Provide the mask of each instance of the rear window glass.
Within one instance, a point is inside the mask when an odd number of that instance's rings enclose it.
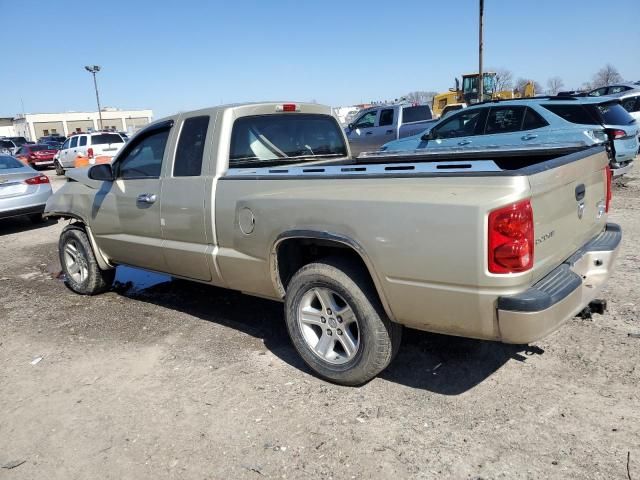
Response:
[[[599,104],[595,106],[599,114],[602,118],[605,125],[627,125],[634,122],[634,120],[622,106],[622,105],[616,102],[610,102],[612,103]]]
[[[421,121],[428,120],[432,118],[430,107],[426,105],[422,106],[404,107],[403,110],[403,123],[408,123]]]
[[[565,120],[577,124],[593,125],[599,123],[593,115],[589,113],[585,107],[581,105],[566,105],[546,104],[548,105],[541,105],[546,109],[559,116]]]
[[[20,162],[12,157],[0,155],[0,170],[7,169],[11,169],[24,167],[24,165]]]
[[[345,156],[347,151],[343,135],[335,119],[329,115],[311,114],[274,114],[269,115],[242,117],[234,122],[231,138],[230,158],[229,167],[234,168],[256,166],[273,166],[310,161],[333,157]]]
[[[91,144],[94,145],[108,144],[121,143],[125,143],[121,136],[117,134],[99,134],[91,136]]]
[[[629,112],[634,112],[640,110],[640,96],[636,96],[638,97],[630,97],[626,98],[621,101],[623,108]]]
[[[33,151],[52,150],[56,150],[58,149],[54,146],[48,145],[31,145],[33,146],[29,146],[29,150],[33,152]]]

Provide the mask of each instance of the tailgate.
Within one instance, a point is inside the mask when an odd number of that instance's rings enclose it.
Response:
[[[604,211],[606,199],[606,173],[605,169],[609,162],[607,154],[604,150],[592,149],[558,159],[560,164],[548,170],[529,176],[532,195],[531,202],[534,218],[535,251],[534,255],[533,282],[537,281],[556,267],[603,229],[606,223],[606,215]],[[576,160],[568,162],[563,162],[572,158]]]

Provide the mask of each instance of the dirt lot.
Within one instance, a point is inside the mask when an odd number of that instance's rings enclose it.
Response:
[[[526,348],[407,331],[399,357],[385,373],[362,388],[345,388],[328,384],[312,376],[291,348],[285,331],[281,304],[122,268],[114,291],[92,298],[74,295],[56,277],[56,242],[63,223],[33,227],[26,221],[1,221],[0,227],[0,479],[206,479],[313,478],[332,479],[425,478],[514,478],[640,479],[640,340],[627,333],[639,333],[640,175],[636,172],[614,190],[612,220],[623,225],[625,238],[616,271],[603,296],[609,300],[609,312],[589,320],[574,319],[550,337]]]

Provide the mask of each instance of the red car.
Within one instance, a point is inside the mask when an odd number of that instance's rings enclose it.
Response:
[[[45,144],[24,144],[14,156],[25,164],[34,168],[52,167],[54,164],[53,158],[58,151],[58,148],[54,146]]]

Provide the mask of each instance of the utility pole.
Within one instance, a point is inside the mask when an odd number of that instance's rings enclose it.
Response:
[[[484,93],[483,91],[484,87],[483,68],[483,28],[484,6],[484,0],[479,0],[479,58],[478,97],[478,102],[482,102]]]
[[[96,73],[100,71],[101,67],[98,65],[91,66],[87,66],[83,67],[89,72],[92,73],[93,77],[94,87],[96,96],[99,118],[100,130],[104,129],[103,128],[103,124],[102,120],[100,103],[98,90],[96,77]]]

